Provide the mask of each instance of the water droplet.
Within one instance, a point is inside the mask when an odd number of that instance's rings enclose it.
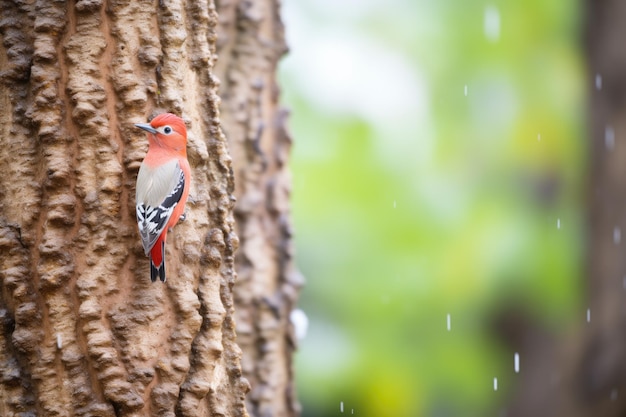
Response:
[[[498,389],[498,381],[497,377],[494,377],[493,380],[493,387],[494,391],[497,391]]]
[[[613,231],[613,240],[616,245],[620,244],[621,240],[621,230],[620,228],[616,226]]]
[[[560,229],[561,227],[561,222],[559,217],[557,220],[557,229]]]
[[[520,360],[519,353],[516,352],[514,355],[514,369],[515,373],[519,373],[520,369]]]
[[[595,77],[595,85],[597,90],[601,90],[602,88],[602,77],[600,74],[596,74]]]
[[[615,143],[615,132],[612,126],[606,126],[605,129],[605,145],[606,149],[610,151],[614,149]]]
[[[309,324],[309,320],[306,314],[303,310],[299,309],[293,309],[290,314],[290,321],[294,327],[294,331],[297,339],[301,340],[305,338],[308,330]]]
[[[499,40],[501,27],[500,22],[500,14],[497,8],[493,5],[489,5],[485,8],[484,15],[484,34],[488,41],[492,42],[496,42]]]
[[[586,314],[586,320],[589,324],[591,317],[591,315],[590,308],[588,308]]]
[[[451,329],[451,315],[449,314],[447,314],[447,330],[450,331]]]
[[[468,96],[468,86],[466,85],[464,85],[464,95],[467,96]]]

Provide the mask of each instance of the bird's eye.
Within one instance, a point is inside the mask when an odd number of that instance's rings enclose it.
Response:
[[[169,126],[165,126],[163,129],[163,133],[168,135],[172,133],[173,131],[171,127]]]

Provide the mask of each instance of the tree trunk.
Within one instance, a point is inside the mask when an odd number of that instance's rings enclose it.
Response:
[[[626,291],[626,268],[624,244],[626,231],[626,148],[624,140],[626,132],[626,51],[622,42],[626,34],[623,23],[626,18],[626,5],[623,1],[588,1],[585,8],[586,24],[586,52],[589,77],[589,88],[590,184],[588,192],[589,216],[587,284],[592,320],[586,327],[579,366],[576,371],[580,415],[624,416],[626,411],[626,333],[622,331],[626,325],[625,303]]]
[[[276,108],[275,63],[284,49],[276,3],[269,1],[220,3],[221,27],[212,1],[170,1],[104,2],[100,0],[40,1],[0,1],[0,172],[0,321],[0,416],[34,415],[49,416],[247,416],[244,398],[252,380],[255,388],[248,404],[256,415],[294,415],[288,316],[300,283],[292,269],[287,197],[289,184],[285,163],[289,142],[282,126],[285,116]],[[147,149],[146,135],[133,126],[159,110],[181,114],[187,123],[192,181],[186,219],[171,231],[166,248],[168,282],[150,283],[148,263],[141,246],[134,214],[134,188],[138,167]],[[237,214],[244,249],[236,260],[243,280],[236,297],[244,351],[244,378],[241,365],[242,353],[235,340],[235,251],[240,243],[234,229],[234,176],[238,177],[237,195],[242,199]],[[225,81],[224,122],[220,121],[216,68],[217,27],[234,40],[224,40],[220,49],[234,51],[218,72]],[[233,139],[234,171],[222,127]],[[265,56],[257,57],[254,42],[261,42]],[[248,67],[250,58],[259,65]],[[235,110],[242,101],[247,108]]]
[[[530,326],[520,326],[518,345],[525,346],[528,370],[522,378],[511,405],[508,416],[555,416],[580,417],[591,416],[614,417],[626,415],[626,335],[623,331],[626,327],[626,264],[625,260],[626,206],[626,147],[624,141],[626,129],[626,51],[624,47],[626,3],[618,0],[600,1],[588,0],[584,6],[585,28],[585,50],[587,59],[589,110],[589,161],[587,250],[585,286],[589,317],[586,322],[582,311],[576,333],[560,340]]]
[[[278,0],[255,1],[216,1],[219,15],[217,76],[221,80],[220,93],[222,100],[221,118],[229,143],[236,180],[235,194],[238,200],[235,212],[236,224],[241,243],[236,259],[238,278],[235,294],[238,340],[243,350],[243,375],[251,382],[252,391],[247,398],[247,408],[253,416],[294,416],[299,414],[299,405],[296,400],[291,361],[296,342],[288,316],[294,307],[302,280],[293,263],[292,232],[289,210],[289,197],[291,182],[287,163],[291,141],[285,127],[287,112],[278,107],[278,89],[275,78],[277,62],[286,51],[283,28],[278,12]]]

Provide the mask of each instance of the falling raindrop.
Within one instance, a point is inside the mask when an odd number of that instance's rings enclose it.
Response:
[[[586,314],[586,319],[589,324],[591,317],[591,315],[590,308],[588,308]]]
[[[487,39],[491,42],[498,42],[500,35],[500,14],[497,8],[493,5],[489,5],[485,8],[484,15],[484,33]]]
[[[498,381],[497,377],[494,377],[493,380],[493,387],[494,391],[497,391],[498,389]]]
[[[541,135],[542,134],[538,133],[537,138],[538,141],[541,141]]]
[[[449,314],[447,314],[447,330],[450,331],[451,329],[451,315]]]
[[[344,404],[342,400],[340,403],[340,412],[343,413],[344,411]]]
[[[602,88],[602,77],[600,74],[596,74],[595,77],[595,85],[597,90],[601,90]]]
[[[464,95],[467,96],[468,94],[468,86],[466,85],[464,85]]]
[[[57,348],[60,349],[62,348],[62,338],[61,334],[57,333],[56,337],[57,341],[56,339],[57,344]]]
[[[519,373],[520,369],[520,362],[519,353],[516,352],[514,355],[514,369],[515,373]]]
[[[620,244],[621,240],[621,230],[620,228],[616,226],[613,231],[613,240],[616,245]]]
[[[609,151],[613,150],[613,149],[615,145],[615,132],[612,126],[606,126],[605,129],[605,146]]]
[[[557,229],[560,229],[561,227],[561,222],[559,217],[557,220]]]
[[[393,203],[393,208],[395,209],[397,205],[396,200],[394,200]]]

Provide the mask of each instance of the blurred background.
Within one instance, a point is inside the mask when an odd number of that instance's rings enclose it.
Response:
[[[281,5],[290,51],[279,67],[283,106],[291,108],[293,203],[298,266],[308,280],[299,302],[310,323],[295,359],[298,388],[304,416],[504,416],[511,396],[531,365],[516,331],[531,323],[556,338],[566,337],[594,319],[583,295],[586,153],[586,94],[590,83],[602,89],[602,75],[587,75],[581,45],[581,5],[567,0],[494,1],[344,0],[288,0]],[[556,372],[546,378],[558,382],[560,375]]]

